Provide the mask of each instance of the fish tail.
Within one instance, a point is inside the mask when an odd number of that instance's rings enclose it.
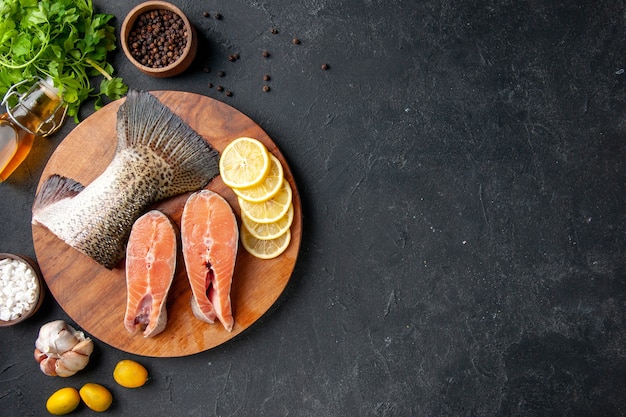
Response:
[[[172,170],[172,181],[169,192],[172,195],[203,187],[212,179],[219,174],[219,153],[200,135],[150,93],[131,90],[128,94],[125,102],[120,108],[117,115],[118,148],[139,148],[148,147],[163,159]]]
[[[35,214],[44,208],[52,204],[64,199],[73,197],[80,193],[85,187],[78,182],[72,179],[55,174],[46,179],[46,180],[42,185],[33,202],[32,211]]]

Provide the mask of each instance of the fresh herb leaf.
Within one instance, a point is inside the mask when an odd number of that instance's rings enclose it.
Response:
[[[111,79],[102,79],[100,86],[100,90],[107,96],[112,99],[116,99],[120,98],[125,95],[128,89],[121,79],[116,77]],[[103,104],[100,97],[96,102],[96,108],[99,109]]]
[[[106,60],[108,52],[116,48],[115,27],[109,23],[114,16],[107,14],[95,14],[91,0],[0,0],[0,96],[4,96],[10,87],[23,80],[38,76],[44,78],[51,77],[68,106],[68,115],[73,117],[78,123],[78,111],[82,102],[89,98],[96,98],[95,105],[96,110],[103,105],[105,96],[112,101],[121,97],[129,90],[121,78],[113,77],[113,68]],[[103,76],[98,92],[92,87],[91,77]]]

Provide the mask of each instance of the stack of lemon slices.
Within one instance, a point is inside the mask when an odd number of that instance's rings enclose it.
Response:
[[[255,257],[263,259],[273,259],[285,251],[291,241],[291,233],[290,229],[294,216],[294,210],[292,202],[292,191],[288,182],[284,177],[284,172],[280,161],[257,139],[246,137],[241,137],[232,141],[223,151],[219,163],[220,174],[224,183],[237,195],[241,213],[242,224],[240,236],[244,248]]]

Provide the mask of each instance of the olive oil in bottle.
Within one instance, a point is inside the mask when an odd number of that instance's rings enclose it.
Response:
[[[0,181],[5,181],[24,160],[31,150],[34,140],[34,135],[14,125],[6,113],[0,116]]]
[[[36,136],[46,136],[57,130],[64,121],[66,108],[50,80],[45,81],[40,79],[23,95],[19,96],[13,87],[8,91],[2,103],[6,104],[7,112],[0,116],[0,181],[5,181],[25,159],[29,154]],[[8,103],[10,96],[18,96],[17,103],[11,107]]]
[[[12,124],[4,118],[7,114],[0,116],[0,169],[4,170],[16,153],[18,148],[18,132]]]

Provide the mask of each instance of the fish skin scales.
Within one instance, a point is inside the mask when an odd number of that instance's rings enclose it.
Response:
[[[53,175],[44,182],[34,201],[32,223],[46,228],[66,243],[109,269],[116,268],[124,257],[126,245],[133,224],[153,203],[172,196],[202,188],[219,173],[219,154],[212,146],[176,115],[149,93],[130,91],[125,102],[117,112],[117,126],[118,144],[112,160],[103,173],[81,191],[73,180]]]

